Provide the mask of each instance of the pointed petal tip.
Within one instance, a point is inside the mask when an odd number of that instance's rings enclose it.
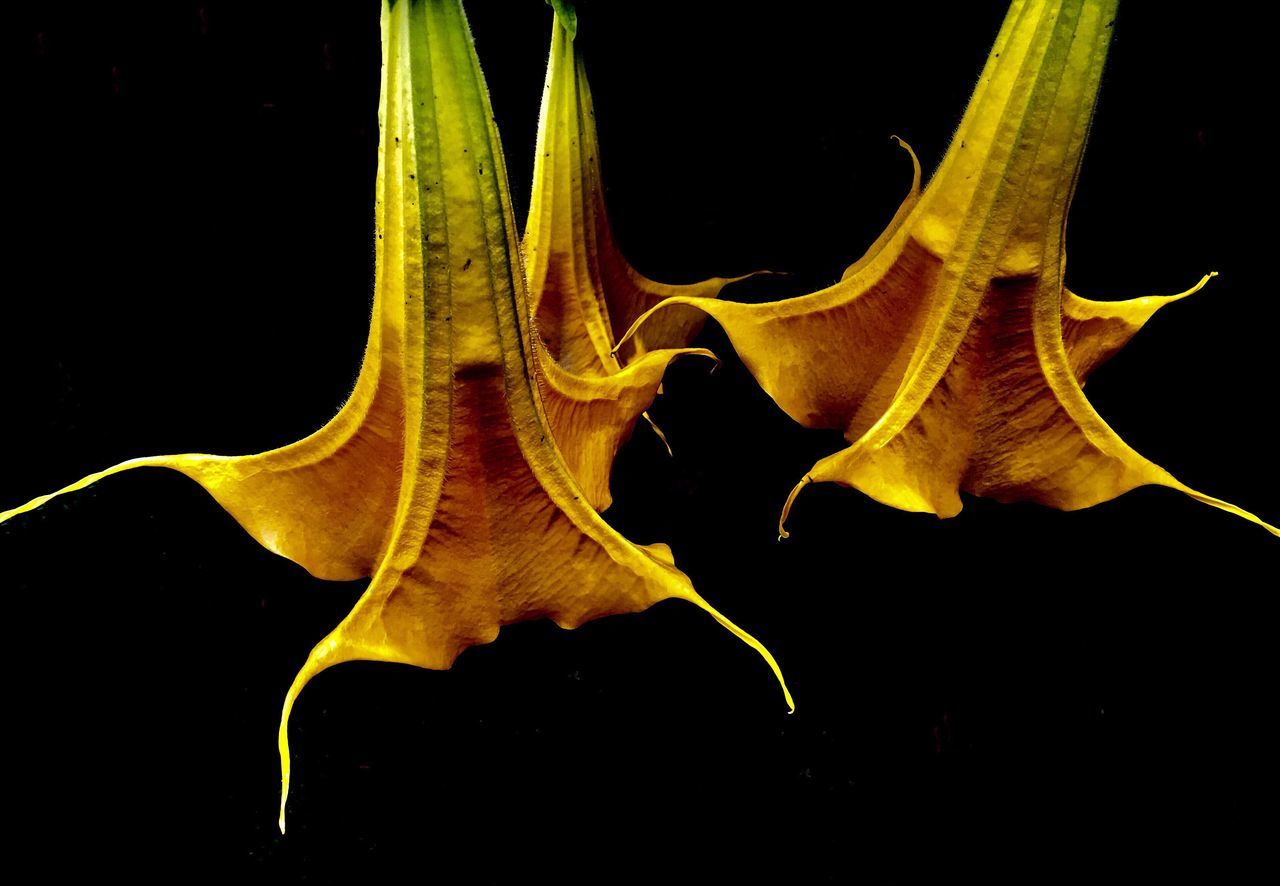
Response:
[[[1182,492],[1197,501],[1244,519],[1259,526],[1274,536],[1280,537],[1280,528],[1263,520],[1251,512],[1220,499],[1205,494],[1193,489],[1175,480],[1173,482],[1162,484]]]
[[[908,142],[897,134],[890,134],[889,139],[904,149],[914,158],[917,156],[914,150]]]
[[[727,277],[711,278],[722,282],[722,288],[735,283],[761,276],[792,276],[792,272],[765,268],[759,268],[740,275]]]
[[[785,502],[778,522],[778,541],[789,538],[790,534],[785,528],[785,523],[788,518],[793,505],[800,492],[814,480],[810,474],[806,474],[792,489]]]
[[[674,454],[671,446],[665,434],[649,414],[647,410],[641,414],[643,418],[663,445],[668,456],[673,458]]]
[[[341,647],[341,642],[335,631],[313,648],[302,668],[298,671],[285,696],[278,731],[278,747],[281,775],[281,791],[278,824],[281,834],[285,834],[286,810],[291,778],[291,757],[288,735],[289,720],[295,703],[302,690],[315,676],[333,665],[350,660],[351,650]]]
[[[777,680],[789,709],[789,713],[794,713],[795,704],[779,665],[774,657],[764,645],[752,635],[727,618],[695,592],[685,598],[709,614],[723,627],[759,654],[766,662]]]
[[[23,504],[8,510],[0,512],[0,525],[16,516],[35,510],[53,499],[68,493],[81,490],[111,475],[138,467],[157,466],[179,469],[178,465],[181,460],[200,458],[200,456],[178,456],[141,457],[125,461],[100,471],[92,473],[76,481],[53,492],[39,496]]]
[[[846,268],[841,276],[841,280],[847,280],[862,269],[875,258],[904,224],[918,201],[921,193],[922,169],[918,156],[909,144],[898,135],[890,135],[891,139],[908,153],[912,166],[912,180],[907,194],[882,232],[860,258]]]
[[[921,176],[921,167],[919,159],[916,153],[912,147],[906,140],[895,134],[889,138],[906,151],[909,155],[913,165],[914,175],[913,191],[918,190]]]
[[[1207,273],[1191,287],[1183,292],[1168,296],[1165,300],[1169,302],[1176,301],[1194,294],[1203,289],[1211,280],[1220,276],[1218,271],[1214,270]]]

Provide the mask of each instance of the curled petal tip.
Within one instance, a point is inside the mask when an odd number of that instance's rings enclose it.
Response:
[[[1210,271],[1202,276],[1193,286],[1182,292],[1163,297],[1162,301],[1167,303],[1180,300],[1199,292],[1207,286],[1211,280],[1219,276],[1219,272],[1215,271]]]
[[[898,135],[895,134],[890,136],[890,140],[907,151],[911,155],[913,159],[916,157],[914,150],[907,141]]]
[[[813,482],[812,476],[806,474],[796,485],[791,491],[787,498],[780,516],[778,526],[779,535],[778,538],[779,541],[790,537],[790,533],[785,529],[785,523],[788,518],[791,509],[797,497],[804,487]]]

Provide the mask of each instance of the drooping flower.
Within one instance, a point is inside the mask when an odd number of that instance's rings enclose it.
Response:
[[[616,452],[659,391],[665,367],[677,356],[696,354],[715,358],[708,350],[686,347],[702,326],[705,315],[693,309],[674,309],[643,329],[621,354],[612,353],[618,337],[645,310],[671,296],[714,298],[724,286],[741,278],[717,277],[689,285],[662,284],[641,275],[625,260],[614,238],[605,203],[592,98],[576,38],[577,16],[571,3],[557,2],[535,157],[532,197],[523,241],[531,302],[537,331],[546,347],[540,351],[540,384],[549,421],[567,463],[594,505],[602,511],[610,504],[608,480]]]
[[[1092,408],[1081,388],[1088,373],[1119,350],[1159,307],[1199,290],[1212,274],[1181,295],[1110,302],[1090,301],[1064,289],[1065,222],[1086,140],[1114,20],[1116,0],[1014,0],[949,150],[926,190],[919,193],[919,162],[910,193],[886,230],[838,283],[820,292],[772,303],[748,304],[680,297],[651,309],[659,315],[669,305],[698,307],[720,322],[747,368],[786,413],[804,426],[842,429],[850,446],[818,462],[796,486],[784,506],[779,533],[797,493],[811,482],[831,482],[854,487],[896,508],[953,516],[961,510],[960,490],[1005,501],[1031,500],[1069,511],[1101,503],[1143,484],[1164,485],[1278,532],[1248,512],[1189,488],[1129,447]],[[632,329],[643,330],[647,314]]]
[[[701,608],[762,655],[781,681],[777,664],[765,648],[699,597],[664,545],[634,545],[601,520],[555,444],[538,390],[540,361],[496,125],[460,0],[384,0],[381,19],[383,56],[376,214],[376,295],[369,341],[356,390],[333,421],[298,444],[246,457],[186,455],[136,459],[82,479],[55,496],[136,466],[161,466],[178,470],[198,481],[261,543],[323,578],[373,577],[351,612],[312,652],[287,693],[279,731],[282,771],[281,830],[290,777],[287,725],[293,704],[307,681],[329,666],[355,660],[388,661],[446,670],[464,648],[494,640],[504,624],[545,616],[567,629],[604,615],[641,611],[664,599],[683,599]],[[0,514],[0,522],[39,506],[52,495]]]

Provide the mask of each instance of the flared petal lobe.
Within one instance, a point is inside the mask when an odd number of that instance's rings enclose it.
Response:
[[[194,454],[147,457],[128,460],[0,514],[0,523],[38,507],[55,497],[78,490],[117,473],[141,467],[163,467],[179,471],[199,483],[264,547],[299,564],[319,579],[348,580],[369,576],[384,549],[389,528],[387,515],[393,511],[400,484],[400,457],[402,449],[402,392],[400,339],[396,313],[385,310],[385,294],[376,292],[373,319],[364,362],[353,394],[334,419],[304,440],[267,452],[245,456],[221,456]]]

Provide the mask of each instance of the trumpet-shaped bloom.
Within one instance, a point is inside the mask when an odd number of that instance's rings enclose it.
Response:
[[[923,194],[917,160],[912,190],[882,235],[833,287],[797,298],[759,305],[676,297],[666,304],[699,307],[720,322],[749,371],[787,414],[805,426],[842,429],[850,446],[818,462],[795,487],[784,508],[779,533],[797,493],[812,481],[853,486],[889,506],[950,517],[961,510],[960,490],[1005,501],[1030,500],[1067,510],[1088,507],[1145,484],[1165,485],[1278,532],[1239,508],[1191,489],[1129,447],[1092,408],[1081,388],[1087,374],[1119,350],[1161,306],[1197,291],[1210,275],[1182,294],[1103,303],[1080,297],[1064,288],[1066,218],[1090,124],[1114,18],[1115,0],[1014,0],[949,150]]]
[[[626,260],[615,242],[605,205],[592,98],[575,38],[577,19],[572,7],[558,2],[539,125],[531,204],[523,242],[531,302],[540,339],[541,390],[549,421],[567,463],[594,506],[603,511],[610,503],[608,480],[616,451],[658,393],[665,368],[676,357],[693,354],[715,358],[708,350],[687,347],[706,317],[692,308],[666,312],[631,340],[622,354],[612,353],[618,337],[645,310],[671,296],[714,298],[724,286],[741,278],[718,277],[685,285],[661,284],[638,273]]]
[[[664,599],[683,599],[701,608],[759,652],[782,680],[771,654],[699,596],[664,545],[636,546],[604,523],[573,476],[554,440],[538,388],[542,371],[496,126],[460,0],[399,0],[383,3],[379,159],[376,188],[376,295],[367,352],[354,394],[334,420],[308,438],[278,450],[245,457],[190,455],[137,459],[88,477],[61,491],[70,491],[127,468],[151,465],[178,469],[206,487],[259,542],[324,578],[373,577],[348,616],[314,648],[286,695],[279,735],[282,770],[281,829],[290,776],[287,722],[297,695],[314,675],[335,664],[355,660],[389,661],[446,670],[465,647],[495,640],[502,625],[540,616],[569,629],[602,615],[641,611]],[[0,515],[3,520],[46,502],[47,496]]]

